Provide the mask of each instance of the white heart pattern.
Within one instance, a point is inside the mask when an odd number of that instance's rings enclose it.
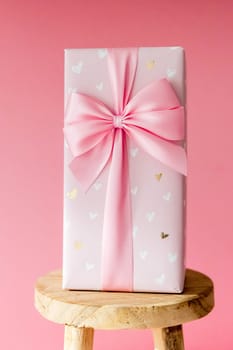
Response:
[[[136,195],[138,191],[138,187],[136,186],[131,189],[131,194],[135,196]]]
[[[130,151],[131,156],[134,158],[135,158],[138,152],[138,148],[131,148]]]
[[[167,192],[167,193],[163,195],[163,199],[167,201],[170,201],[171,197],[171,192]]]
[[[68,94],[74,93],[78,91],[76,90],[78,89],[70,87],[68,90]]]
[[[148,212],[146,215],[146,217],[149,223],[150,223],[154,220],[155,216],[155,212],[153,210],[152,212]]]
[[[164,282],[165,280],[165,274],[163,273],[155,279],[156,283],[161,286]]]
[[[177,46],[172,46],[174,47],[170,47],[170,50],[173,50],[171,51],[179,49],[181,47]]]
[[[134,225],[133,228],[133,237],[135,238],[137,234],[139,229],[137,225]]]
[[[169,253],[168,255],[168,259],[170,263],[174,263],[177,259],[177,254],[175,253]]]
[[[144,260],[146,259],[148,255],[148,251],[144,250],[142,252],[141,250],[139,254],[141,259]]]
[[[80,74],[82,70],[83,66],[83,62],[81,61],[75,65],[72,66],[72,71],[77,74]]]
[[[96,191],[99,191],[102,187],[102,183],[98,182],[94,184],[94,187]]]
[[[91,221],[92,219],[92,221],[96,219],[98,217],[98,213],[96,212],[91,212],[93,211],[89,212],[89,217]]]
[[[98,49],[98,56],[101,60],[102,59],[106,56],[108,52],[107,49]]]
[[[70,220],[66,220],[66,222],[65,220],[63,224],[64,228],[64,231],[70,230],[69,229],[71,225],[71,221]]]
[[[103,89],[103,82],[102,81],[100,82],[96,85],[96,89],[100,91],[104,90]]]
[[[86,261],[85,266],[86,271],[90,271],[94,269],[95,265],[95,264],[88,262],[87,263]]]
[[[174,77],[176,74],[176,69],[174,68],[168,68],[166,74],[167,72],[167,77],[170,78]]]

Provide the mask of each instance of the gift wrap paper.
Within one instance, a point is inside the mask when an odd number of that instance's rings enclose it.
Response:
[[[129,138],[127,139],[132,219],[133,272],[133,291],[180,293],[183,289],[185,268],[184,263],[185,177],[156,159],[155,160]],[[63,263],[63,288],[82,290],[102,290],[101,273],[103,217],[104,213],[109,167],[107,165],[86,193],[70,169],[70,164],[73,158],[68,144],[65,139],[64,146],[64,198]],[[65,109],[71,95],[77,92],[95,97],[111,108],[113,104],[113,94],[107,65],[109,49],[65,49]],[[166,78],[173,87],[182,106],[185,104],[185,87],[184,50],[180,47],[138,48],[138,61],[132,96],[153,81]]]

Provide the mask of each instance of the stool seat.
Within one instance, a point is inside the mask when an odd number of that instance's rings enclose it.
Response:
[[[35,290],[35,305],[37,310],[46,318],[51,321],[66,325],[65,342],[65,349],[78,349],[87,350],[92,349],[92,341],[94,329],[143,329],[148,328],[152,329],[156,344],[156,348],[160,350],[167,349],[177,350],[184,349],[181,324],[200,318],[208,314],[212,309],[214,305],[213,288],[213,284],[210,278],[199,272],[187,269],[186,273],[184,293],[180,294],[169,294],[114,292],[90,291],[71,291],[62,289],[62,276],[61,271],[57,271],[51,272],[37,280]]]

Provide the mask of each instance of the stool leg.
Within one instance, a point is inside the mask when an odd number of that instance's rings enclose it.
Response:
[[[64,344],[64,350],[92,350],[93,344],[94,329],[90,328],[80,328],[66,325],[65,327]]]
[[[152,330],[153,334],[154,342],[155,346],[155,350],[184,350],[183,334],[182,329],[182,325],[178,325],[178,326],[154,329]]]

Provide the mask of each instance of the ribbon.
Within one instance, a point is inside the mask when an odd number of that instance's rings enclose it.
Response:
[[[102,257],[101,277],[103,290],[112,290],[133,291],[133,257],[132,224],[127,139],[131,139],[143,150],[151,156],[180,173],[186,175],[186,154],[180,143],[184,137],[184,108],[180,104],[175,92],[170,84],[166,79],[156,80],[145,87],[132,97],[132,89],[136,74],[138,55],[138,49],[108,49],[108,68],[113,96],[113,108],[108,107],[101,101],[93,97],[80,93],[73,93],[70,98],[66,109],[65,118],[64,134],[73,156],[70,168],[86,192],[99,176],[105,167],[109,166],[108,180],[105,203],[103,226]]]

